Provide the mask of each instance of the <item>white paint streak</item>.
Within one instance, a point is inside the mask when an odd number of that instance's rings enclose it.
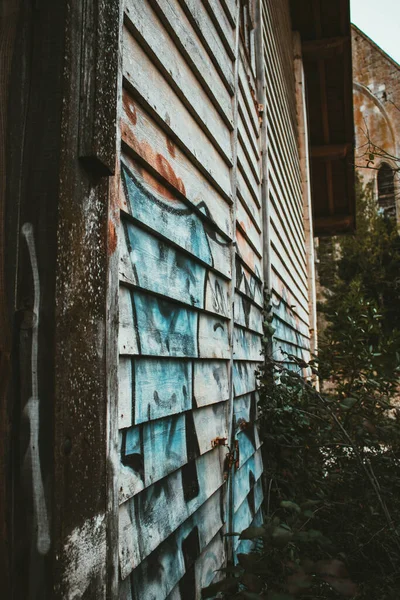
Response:
[[[66,593],[65,598],[69,600],[80,600],[84,595],[94,577],[98,578],[101,581],[105,581],[106,556],[105,515],[101,514],[89,519],[80,527],[75,528],[67,538],[64,546],[65,566],[65,570],[64,581],[66,589]]]
[[[50,545],[50,539],[49,524],[42,477],[39,452],[39,408],[38,385],[38,342],[39,320],[40,294],[40,285],[38,268],[32,224],[26,222],[22,227],[22,233],[25,238],[29,252],[32,270],[34,290],[31,361],[32,391],[32,395],[25,406],[24,413],[30,421],[30,439],[27,455],[27,458],[29,453],[31,464],[34,508],[37,524],[37,549],[40,554],[45,555],[49,551]]]

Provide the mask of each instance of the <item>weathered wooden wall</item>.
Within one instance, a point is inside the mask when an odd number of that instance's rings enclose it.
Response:
[[[235,530],[244,528],[258,518],[262,498],[260,442],[255,425],[256,413],[255,368],[261,357],[262,258],[260,146],[258,104],[255,97],[254,42],[239,38],[236,26],[237,10],[234,2],[175,0],[126,1],[123,37],[123,77],[121,135],[122,148],[119,245],[120,253],[119,413],[120,443],[120,597],[126,599],[200,598],[201,587],[210,584],[225,559],[223,532],[228,519]],[[237,439],[240,453],[234,473],[226,483],[226,447],[213,447],[213,438]]]
[[[13,523],[2,507],[2,529],[6,520],[15,543],[10,552],[15,598],[116,598],[123,600],[192,600],[214,579],[227,554],[224,533],[260,522],[263,496],[261,446],[256,424],[257,400],[255,370],[261,358],[263,285],[272,286],[276,330],[276,348],[309,357],[309,303],[303,205],[304,179],[299,151],[291,27],[287,1],[267,0],[251,3],[223,0],[63,1],[61,10],[47,0],[37,8],[26,5],[13,57],[15,64],[9,101],[11,168],[6,184],[6,252],[9,256],[7,291],[14,341],[0,347],[16,363],[2,413],[12,414],[13,456],[9,448],[2,472],[14,471],[7,498],[13,494]],[[228,447],[214,444],[215,438],[226,438],[234,454],[232,467],[226,464]],[[118,93],[116,87],[118,30],[121,50]],[[259,84],[260,54],[266,94]],[[230,538],[234,551],[247,548]],[[116,97],[120,120],[116,124]]]
[[[305,218],[303,200],[303,180],[306,173],[302,171],[299,149],[298,112],[303,107],[297,105],[293,64],[294,58],[289,3],[285,1],[264,0],[262,21],[264,45],[264,62],[266,89],[267,159],[268,197],[270,218],[270,249],[272,300],[275,318],[274,325],[276,329],[274,345],[275,357],[284,358],[280,350],[308,360],[310,355],[310,314],[308,280],[308,258],[305,235]]]

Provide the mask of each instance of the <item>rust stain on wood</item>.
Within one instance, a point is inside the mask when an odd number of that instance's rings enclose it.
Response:
[[[173,142],[167,137],[166,140],[168,150],[170,154],[174,159],[176,155],[175,149],[175,146]]]

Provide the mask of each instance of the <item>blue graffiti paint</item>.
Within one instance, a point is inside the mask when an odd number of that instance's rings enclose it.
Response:
[[[204,308],[204,292],[206,269],[196,262],[163,241],[156,238],[147,232],[132,224],[127,223],[126,228],[128,240],[128,246],[132,267],[135,273],[137,284],[141,287],[200,308]]]
[[[170,203],[167,198],[161,199],[150,192],[143,186],[126,166],[122,163],[123,184],[132,215],[141,222],[185,249],[209,265],[213,266],[213,259],[204,225],[199,215],[189,208],[182,202],[175,199]]]
[[[177,356],[194,357],[198,356],[197,341],[197,335],[198,313],[182,308],[173,303],[135,291],[133,295],[133,302],[135,307],[136,321],[140,343],[141,353],[146,355],[163,356]]]
[[[134,360],[135,386],[134,394],[135,402],[135,423],[140,423],[174,414],[183,412],[190,409],[192,405],[192,387],[193,367],[191,361],[180,361],[168,359],[159,360],[142,358]]]

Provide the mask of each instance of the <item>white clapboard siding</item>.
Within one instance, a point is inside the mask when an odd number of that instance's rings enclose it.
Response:
[[[175,91],[170,86],[159,70],[155,67],[146,52],[128,31],[124,28],[124,56],[127,60],[124,64],[124,76],[127,83],[165,129],[176,137],[177,142],[191,157],[195,164],[202,168],[229,198],[231,194],[228,157],[223,158],[220,153],[221,149],[217,142],[211,143],[211,134],[209,130],[214,125],[214,121],[221,118],[217,113],[212,122],[204,123],[195,119]]]
[[[278,5],[271,0],[263,0],[262,21],[264,52],[264,72],[266,85],[267,159],[270,217],[270,248],[272,299],[275,332],[274,341],[274,357],[285,359],[285,351],[305,358],[309,356],[310,321],[309,310],[309,300],[302,189],[302,174],[299,154],[295,86],[293,70],[293,50],[290,24],[289,3],[285,0]]]
[[[237,0],[125,0],[122,47],[121,98],[121,165],[119,249],[119,393],[118,397],[119,445],[119,515],[120,600],[201,600],[201,588],[213,582],[225,561],[226,510],[233,511],[234,530],[262,522],[262,444],[258,429],[256,372],[262,359],[264,258],[269,257],[275,332],[274,355],[288,361],[285,353],[309,357],[308,281],[302,201],[302,179],[298,148],[289,1],[261,0],[264,53],[265,97],[258,98],[254,48],[246,48],[236,28]],[[238,462],[232,476],[233,497],[226,498],[226,446],[214,447],[216,438],[226,438],[231,429],[238,446]],[[234,539],[235,551],[251,549],[251,542]],[[260,104],[264,106],[267,136],[261,134]],[[269,231],[264,231],[264,202],[269,206]]]
[[[224,120],[215,108],[205,90],[204,81],[200,81],[194,74],[182,55],[177,49],[175,44],[165,27],[150,6],[148,0],[142,0],[140,5],[132,0],[127,2],[126,13],[126,25],[152,58],[152,62],[161,72],[170,86],[176,93],[188,110],[199,123],[209,138],[226,160],[231,164],[232,155],[229,130],[224,122],[225,118],[231,126],[232,116],[232,107],[229,96],[222,84],[217,92],[215,83],[219,78],[216,72],[212,83],[212,73],[208,78],[213,89],[214,98],[217,93],[219,107],[224,115]],[[190,31],[191,27],[188,23],[184,29],[186,38],[190,40]],[[167,2],[163,2],[163,10],[167,9]],[[196,34],[192,29],[192,42]],[[186,19],[182,10],[181,18]],[[128,35],[126,39],[132,39]]]
[[[234,79],[233,66],[231,61],[212,20],[203,2],[196,0],[182,0],[181,4],[198,35],[202,42],[204,47],[230,93],[234,96]]]

